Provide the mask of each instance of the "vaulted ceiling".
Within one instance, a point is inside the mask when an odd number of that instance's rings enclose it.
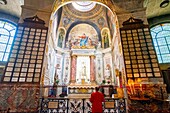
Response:
[[[21,6],[24,5],[24,0],[5,0],[0,0],[1,1],[3,2],[2,3],[4,2],[3,1],[4,1],[8,4],[5,4],[0,4],[0,12],[3,13],[11,15],[16,17],[20,17],[21,13]]]
[[[151,18],[163,15],[170,14],[170,3],[167,7],[163,8],[160,8],[160,3],[164,0],[112,0],[112,1],[117,13],[125,13],[128,11],[125,9],[129,8],[129,12],[130,11],[134,12],[132,11],[138,10],[139,6],[140,8],[142,3],[142,7],[146,7],[146,12],[147,18]],[[29,6],[36,9],[38,8],[43,9],[44,4],[49,4],[49,7],[44,9],[51,11],[52,9],[53,4],[55,0],[22,0],[6,0],[7,1],[7,5],[1,4],[1,1],[5,1],[4,0],[0,0],[0,13],[1,12],[12,15],[16,17],[20,17],[21,15],[22,9],[21,7],[22,5]],[[77,0],[79,1],[81,0]]]

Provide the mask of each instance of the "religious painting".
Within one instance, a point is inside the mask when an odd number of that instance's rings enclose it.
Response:
[[[59,29],[58,39],[57,46],[61,48],[63,47],[63,44],[65,36],[65,30],[62,28]]]
[[[103,49],[110,47],[111,42],[110,33],[109,29],[107,28],[103,28],[101,32],[102,36],[102,48],[105,48]]]
[[[71,20],[69,17],[63,17],[63,21],[62,19],[63,23],[63,26],[66,27],[70,24]]]
[[[105,19],[102,17],[101,16],[98,20],[98,24],[102,26],[102,28],[105,24]]]
[[[98,34],[96,30],[95,31],[94,27],[88,24],[86,24],[82,23],[84,24],[79,24],[72,28],[69,34],[68,41],[69,42],[66,42],[67,49],[68,48],[80,49],[78,48],[84,49],[82,48],[86,49],[91,48],[89,49],[94,48],[96,48],[98,44]]]

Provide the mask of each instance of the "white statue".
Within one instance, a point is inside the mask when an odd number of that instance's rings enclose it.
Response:
[[[105,77],[106,79],[110,79],[111,74],[110,71],[110,66],[111,65],[107,64],[105,72]]]
[[[100,49],[101,47],[101,42],[98,42],[97,49]]]
[[[86,79],[86,66],[84,62],[82,62],[82,79]]]

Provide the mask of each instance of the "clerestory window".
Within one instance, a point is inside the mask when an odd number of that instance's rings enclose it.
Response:
[[[0,20],[0,61],[7,61],[8,59],[11,48],[14,38],[14,37],[16,30],[16,25],[15,25],[11,23],[6,21]]]
[[[157,55],[159,63],[170,63],[170,23],[164,23],[166,24],[161,24],[156,26],[152,28],[151,29],[151,33],[153,40],[154,45]]]

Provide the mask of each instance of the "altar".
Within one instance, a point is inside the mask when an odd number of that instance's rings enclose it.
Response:
[[[95,78],[95,74],[94,67],[95,66],[94,61],[95,53],[95,49],[72,49],[72,59],[71,66],[72,64],[71,77],[72,77],[71,80],[70,84],[68,86],[68,97],[76,97],[74,96],[83,97],[89,97],[89,96],[94,90],[97,85],[94,78]]]

